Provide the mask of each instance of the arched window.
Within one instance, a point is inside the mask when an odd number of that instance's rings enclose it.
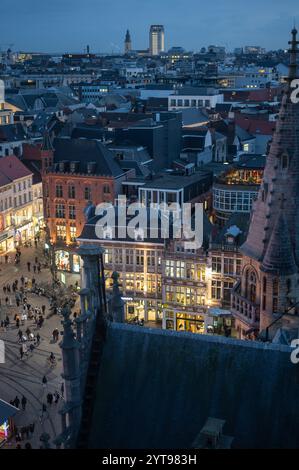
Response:
[[[283,154],[285,155],[282,155],[281,160],[281,165],[282,169],[284,169],[288,168],[288,161],[289,159],[287,154]]]
[[[267,291],[267,279],[264,275],[263,280],[263,298],[262,307],[264,311],[266,309],[267,299],[266,295]]]
[[[248,289],[249,296],[249,300],[254,303],[256,302],[256,284],[257,282],[256,275],[252,270],[249,275],[249,291]]]
[[[273,280],[272,292],[273,306],[273,313],[277,313],[278,309],[278,300],[279,286],[279,282],[277,278],[276,278],[274,279]]]

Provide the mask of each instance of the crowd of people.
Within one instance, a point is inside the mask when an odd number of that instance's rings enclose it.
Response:
[[[0,297],[0,308],[2,311],[2,315],[0,319],[0,328],[3,332],[16,330],[16,342],[19,346],[19,359],[22,361],[35,353],[35,351],[46,337],[41,330],[48,321],[51,315],[60,313],[60,309],[52,303],[50,298],[50,306],[46,301],[41,305],[42,301],[37,302],[39,306],[36,305],[34,300],[35,296],[33,294],[43,295],[41,288],[38,293],[37,284],[34,274],[40,274],[45,265],[41,263],[36,256],[33,262],[24,262],[24,267],[27,266],[27,272],[33,274],[23,275],[12,282],[5,282],[1,289],[3,293],[2,300]],[[40,412],[39,420],[42,425],[44,421],[49,415],[49,408],[58,404],[60,399],[64,396],[64,383],[61,384],[60,394],[56,389],[51,391],[46,376],[42,377],[42,384],[44,388],[42,408]],[[14,430],[14,434],[17,448],[31,448],[30,442],[22,442],[31,438],[34,433],[35,425],[35,421],[25,426],[20,426]],[[10,403],[24,412],[26,412],[27,406],[27,399],[24,395],[21,397],[16,396]],[[60,336],[60,332],[58,328],[54,328],[49,339],[50,343],[55,343],[59,341]],[[2,265],[12,263],[12,256],[6,255],[1,259],[2,269],[2,273],[6,268]],[[15,265],[19,265],[21,261],[22,252],[17,248],[14,261]],[[52,351],[48,359],[52,367],[56,365],[56,359]],[[50,364],[45,363],[45,367]],[[50,370],[46,373],[49,374]]]

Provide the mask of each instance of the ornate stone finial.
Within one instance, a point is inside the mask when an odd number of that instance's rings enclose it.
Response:
[[[298,69],[297,58],[299,51],[297,47],[299,43],[297,39],[297,34],[298,32],[296,28],[294,27],[292,31],[292,40],[287,43],[289,43],[291,47],[288,51],[290,55],[289,74],[289,79],[290,81],[294,79],[298,78]]]
[[[49,449],[50,447],[49,440],[50,442],[50,436],[49,434],[44,432],[40,437],[40,441],[42,442],[42,445],[44,449]]]
[[[118,287],[119,286],[118,281],[119,277],[119,273],[115,271],[114,271],[111,276],[112,280],[113,278],[114,284],[113,282],[114,286],[116,283]]]
[[[119,323],[123,323],[125,318],[125,314],[124,309],[125,302],[123,301],[122,296],[120,289],[119,290],[120,285],[118,281],[119,277],[119,273],[117,272],[113,272],[111,277],[113,280],[113,288],[111,302],[111,310],[112,320]]]
[[[70,318],[71,310],[69,305],[67,304],[65,304],[62,309],[62,312],[61,312],[64,319],[64,322],[68,321]]]
[[[70,318],[71,310],[69,305],[65,305],[62,310],[62,313],[63,319],[61,322],[63,326],[63,337],[61,342],[60,345],[62,349],[71,349],[77,346],[74,333],[72,326],[72,321]]]

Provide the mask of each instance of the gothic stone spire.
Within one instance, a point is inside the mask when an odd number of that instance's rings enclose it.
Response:
[[[262,263],[267,251],[267,263],[270,263],[268,247],[281,204],[281,197],[282,193],[285,199],[283,213],[284,211],[285,225],[290,229],[290,241],[289,248],[292,252],[289,257],[294,256],[297,266],[299,266],[299,103],[295,103],[291,96],[293,91],[292,80],[298,77],[297,57],[299,52],[297,47],[298,43],[296,38],[297,32],[294,28],[292,32],[291,50],[289,50],[290,60],[289,77],[286,84],[278,119],[266,164],[263,180],[259,192],[257,200],[254,205],[250,226],[246,242],[241,249],[245,255]]]

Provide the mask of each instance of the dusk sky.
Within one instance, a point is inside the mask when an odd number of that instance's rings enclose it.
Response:
[[[2,48],[7,48],[7,43],[14,43],[13,50],[23,50],[61,52],[70,52],[81,51],[89,43],[93,52],[113,52],[123,51],[123,42],[126,29],[130,29],[133,45],[135,49],[148,47],[148,33],[150,24],[164,24],[166,48],[173,46],[182,46],[186,49],[195,51],[210,44],[225,45],[229,50],[240,45],[260,45],[268,49],[285,48],[295,19],[299,27],[299,0],[288,0],[284,2],[280,0],[214,0],[210,2],[206,0],[48,0],[1,0],[1,19],[0,42]]]

